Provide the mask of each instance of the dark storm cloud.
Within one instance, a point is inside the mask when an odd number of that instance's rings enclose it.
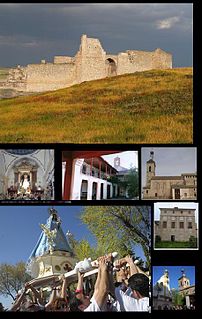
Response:
[[[99,38],[105,50],[110,53],[117,53],[128,49],[147,50],[153,50],[159,47],[173,54],[174,62],[174,66],[192,66],[192,4],[116,4],[0,4],[0,66],[10,66],[18,64],[36,63],[45,58],[51,61],[54,55],[67,55],[74,56],[79,48],[81,34],[86,34],[90,37],[94,37]]]

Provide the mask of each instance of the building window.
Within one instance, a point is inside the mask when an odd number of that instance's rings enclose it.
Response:
[[[163,228],[167,228],[167,222],[165,221],[163,221]]]
[[[155,193],[155,197],[157,197],[157,193]]]
[[[183,214],[183,211],[181,211],[181,214]]]
[[[86,166],[84,164],[82,168],[82,173],[85,174],[86,174]]]
[[[192,229],[192,222],[188,222],[188,229]]]
[[[184,197],[187,197],[187,193],[184,193]]]
[[[191,211],[188,211],[188,214],[191,214]]]
[[[184,222],[180,222],[179,224],[179,228],[182,229],[184,228]]]
[[[151,172],[151,166],[149,166],[149,172]]]
[[[175,222],[171,222],[171,228],[175,228]]]
[[[146,194],[148,194],[148,190],[146,190]]]

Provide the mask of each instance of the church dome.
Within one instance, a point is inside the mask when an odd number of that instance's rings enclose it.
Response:
[[[28,155],[33,153],[37,150],[35,149],[6,149],[6,153],[7,152],[11,154],[18,155]]]

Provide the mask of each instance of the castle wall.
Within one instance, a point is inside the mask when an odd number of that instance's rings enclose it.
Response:
[[[53,62],[54,64],[69,63],[73,63],[74,58],[67,56],[55,56],[54,58],[54,62]]]
[[[67,87],[75,83],[75,68],[74,64],[54,64],[50,63],[50,64],[33,64],[28,65],[25,71],[27,75],[26,91],[31,92],[41,92],[50,90],[54,90]]]
[[[97,39],[87,38],[84,34],[81,39],[81,43],[80,48],[76,56],[76,72],[77,82],[80,83],[84,81],[87,81],[99,79],[106,77],[105,63],[106,55],[105,51],[103,50],[99,40]]]
[[[172,55],[165,52],[160,49],[156,49],[155,51],[151,52],[139,51],[133,50],[129,50],[124,53],[119,53],[118,56],[118,61],[117,74],[119,75],[127,73],[133,73],[139,71],[143,71],[153,69],[165,69],[172,68]]]
[[[40,64],[30,64],[25,67],[18,67],[10,71],[7,86],[15,89],[19,91],[32,92],[40,92],[54,90],[67,87],[76,84],[87,81],[105,78],[109,76],[114,76],[129,73],[133,73],[139,71],[143,71],[153,69],[165,69],[172,68],[172,55],[160,49],[150,52],[131,50],[129,50],[124,53],[119,53],[118,55],[106,54],[99,40],[82,35],[80,48],[75,57],[63,56],[54,56],[54,63],[47,63],[43,59]]]
[[[192,185],[190,186],[196,185],[197,181],[196,176],[195,174],[182,174],[183,177],[185,181],[186,185]]]

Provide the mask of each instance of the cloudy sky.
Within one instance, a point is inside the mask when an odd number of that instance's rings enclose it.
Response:
[[[177,67],[192,66],[192,4],[156,4],[118,3],[104,4],[100,3],[84,4],[75,3],[65,4],[21,4],[0,4],[0,67],[7,66],[25,65],[29,63],[39,63],[41,59],[45,59],[49,61],[53,60],[54,55],[65,55],[74,56],[79,48],[81,34],[86,34],[90,37],[99,38],[105,51],[116,54],[130,49],[137,50],[153,50],[159,47],[164,50],[173,54],[173,65]]]
[[[192,202],[184,203],[186,202],[176,202],[172,203],[168,202],[156,202],[158,203],[154,203],[154,220],[160,220],[160,209],[158,208],[173,208],[175,207],[187,209],[189,208],[197,210],[195,212],[195,221],[198,225],[198,203]]]
[[[156,176],[179,176],[183,173],[193,173],[197,172],[197,151],[195,147],[157,147],[151,148],[143,147],[141,153],[142,159],[141,166],[142,164],[141,174],[141,178],[142,186],[145,186],[146,182],[146,163],[150,158],[150,151],[154,151],[154,160],[156,163]]]
[[[103,156],[101,157],[108,162],[108,163],[114,167],[114,159],[117,157],[121,158],[120,159],[120,166],[124,167],[129,169],[133,167],[134,169],[134,167],[138,168],[138,152],[136,151],[126,151],[122,152]]]

